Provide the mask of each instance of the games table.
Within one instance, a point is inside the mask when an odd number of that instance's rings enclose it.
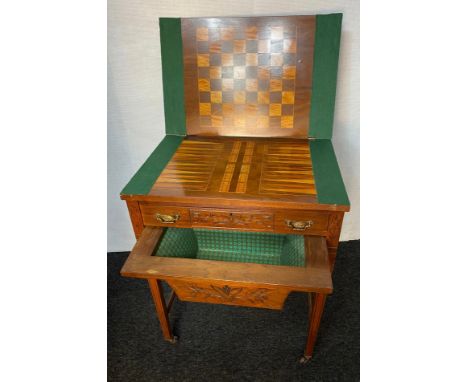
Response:
[[[147,279],[165,340],[175,342],[167,315],[176,296],[179,300],[275,309],[281,309],[290,291],[309,293],[309,329],[303,362],[311,358],[326,297],[333,290],[331,274],[335,260],[344,212],[349,211],[349,203],[331,142],[342,14],[309,16],[160,19],[160,27],[166,135],[121,193],[121,198],[126,201],[137,242],[121,271],[123,276]],[[164,300],[161,281],[166,281],[173,291],[168,303]]]

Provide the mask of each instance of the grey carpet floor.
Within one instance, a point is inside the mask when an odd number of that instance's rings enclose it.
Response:
[[[119,272],[129,252],[108,253],[108,381],[326,381],[359,381],[359,241],[340,242],[334,276],[334,292],[327,300],[312,361],[304,365],[299,363],[305,344],[307,328],[307,296],[302,293],[291,293],[286,302],[283,311],[194,303],[175,301],[171,313],[171,322],[179,341],[174,345],[163,340],[148,287],[146,281],[120,277]]]

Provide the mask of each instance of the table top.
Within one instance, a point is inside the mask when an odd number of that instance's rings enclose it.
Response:
[[[191,136],[185,137],[167,136],[121,193],[123,199],[169,203],[188,204],[211,207],[273,207],[323,209],[319,204],[334,204],[325,209],[349,210],[349,204],[330,141],[310,141],[306,139],[220,137],[201,137]],[[317,185],[317,172],[320,181]]]
[[[160,19],[161,51],[166,128],[166,136],[121,192],[121,199],[187,206],[223,208],[319,209],[349,211],[349,202],[331,141],[342,14],[296,16]]]
[[[306,202],[316,202],[316,193],[311,159],[308,142],[303,140],[246,139],[232,138],[220,139],[210,138],[185,138],[151,189],[149,195],[170,196],[201,196],[219,198],[227,197],[241,199],[296,200]]]

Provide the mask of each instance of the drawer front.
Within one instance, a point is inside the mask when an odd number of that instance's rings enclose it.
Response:
[[[266,213],[258,212],[260,213],[238,212],[232,212],[232,227],[241,229],[241,228],[261,230],[269,231],[273,231],[274,219],[274,215],[271,213]]]
[[[202,227],[231,228],[231,213],[226,211],[222,211],[200,210],[201,209],[193,210],[190,211],[191,215],[192,226]]]
[[[247,212],[215,210],[193,209],[191,211],[191,221],[193,227],[242,229],[248,229],[266,231],[273,231],[273,227],[274,221],[272,213],[258,212]]]
[[[328,230],[329,213],[325,212],[302,212],[298,211],[286,212],[275,212],[275,232],[299,234],[312,234],[322,232]]]
[[[140,203],[140,208],[144,224],[150,226],[184,227],[189,227],[191,226],[189,209],[181,207],[175,207],[159,206],[151,204]]]

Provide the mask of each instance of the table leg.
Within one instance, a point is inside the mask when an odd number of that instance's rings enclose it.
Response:
[[[160,280],[152,279],[148,279],[148,281],[151,292],[156,309],[164,339],[170,342],[175,342],[175,338],[172,333],[169,322],[167,309],[164,298],[162,284]]]
[[[308,315],[310,316],[311,311],[313,306],[315,293],[309,292],[308,295]]]
[[[326,294],[316,293],[312,301],[312,306],[310,310],[309,317],[309,326],[307,342],[304,354],[304,356],[301,360],[301,362],[307,362],[311,358],[317,336],[321,318],[325,304],[326,298]]]

